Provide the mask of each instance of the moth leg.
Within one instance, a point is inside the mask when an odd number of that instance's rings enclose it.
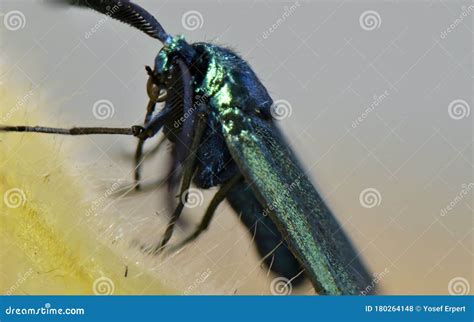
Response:
[[[143,163],[142,158],[143,160],[143,146],[145,141],[140,139],[136,149],[135,156],[134,185],[134,189],[137,191],[141,189],[142,188],[141,177],[141,164]],[[159,139],[159,140],[157,144],[148,152],[146,154],[147,157],[150,157],[154,155],[159,151],[166,141],[166,137],[164,136]]]
[[[154,146],[149,149],[150,150],[146,152],[146,156],[154,156],[161,148],[162,147],[165,140],[166,139],[162,136],[156,143]],[[120,151],[118,154],[120,157],[127,160],[134,159],[135,154],[135,150],[133,153],[123,150],[125,151]]]
[[[180,69],[178,78],[181,80],[183,86],[182,97],[182,107],[184,115],[189,114],[185,120],[178,138],[178,142],[176,148],[176,156],[178,161],[183,164],[183,173],[181,186],[178,203],[170,219],[162,240],[160,245],[156,247],[154,253],[159,253],[166,246],[172,235],[175,224],[179,218],[182,211],[187,200],[189,187],[196,168],[197,151],[202,139],[207,123],[207,110],[202,107],[198,113],[193,105],[193,93],[192,78],[188,67],[184,61],[178,59],[175,66]]]
[[[165,121],[170,114],[171,110],[169,109],[163,109],[156,115],[144,126],[142,131],[141,132],[137,137],[141,140],[145,140],[149,138],[154,136],[163,126],[165,122]]]
[[[144,121],[145,125],[149,123],[154,112],[156,107],[156,103],[164,101],[166,99],[166,95],[161,94],[161,90],[159,86],[154,82],[153,72],[149,66],[146,66],[146,69],[149,75],[149,78],[147,82],[147,93],[149,97],[149,102],[147,106],[147,110]],[[135,189],[138,190],[140,189],[141,165],[142,161],[144,144],[146,139],[139,139],[139,143],[138,141],[135,154],[135,169],[134,173]]]
[[[196,125],[190,153],[185,161],[183,172],[183,177],[178,203],[170,219],[162,240],[159,246],[155,247],[154,253],[157,254],[163,250],[170,239],[172,235],[175,224],[182,212],[184,205],[187,200],[187,193],[190,186],[193,174],[194,174],[197,157],[197,151],[207,125],[207,114],[203,113],[199,113],[197,117],[197,123]]]
[[[200,223],[193,233],[177,245],[174,249],[177,249],[181,248],[190,242],[194,240],[209,227],[209,225],[214,215],[216,210],[222,201],[226,198],[228,191],[238,183],[243,176],[239,173],[222,185],[211,201]]]
[[[144,144],[146,139],[139,139],[138,143],[137,144],[135,155],[135,165],[134,176],[135,190],[139,190],[140,188],[141,168],[142,158],[143,154],[143,150]],[[149,122],[153,113],[155,109],[156,104],[150,98],[150,100],[147,107],[147,112],[145,118],[144,124],[150,123]]]

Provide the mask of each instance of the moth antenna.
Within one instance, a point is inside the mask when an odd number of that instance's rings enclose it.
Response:
[[[74,6],[87,7],[97,11],[110,17],[132,26],[142,31],[152,37],[159,40],[164,44],[169,40],[170,36],[163,28],[154,16],[140,6],[128,0],[51,0],[51,2],[58,4],[69,4]]]

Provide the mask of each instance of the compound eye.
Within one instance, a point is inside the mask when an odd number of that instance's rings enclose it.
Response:
[[[166,91],[162,90],[156,83],[155,84],[152,77],[149,77],[148,81],[147,82],[147,93],[151,101],[156,102],[160,102],[165,100],[166,98]]]

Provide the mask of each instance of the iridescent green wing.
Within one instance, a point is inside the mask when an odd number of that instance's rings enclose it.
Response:
[[[321,198],[303,170],[272,119],[245,114],[241,107],[228,105],[230,101],[218,97],[214,104],[222,123],[225,140],[233,158],[264,208],[288,242],[293,252],[303,265],[317,292],[321,294],[360,294],[371,282],[370,275],[341,227]]]

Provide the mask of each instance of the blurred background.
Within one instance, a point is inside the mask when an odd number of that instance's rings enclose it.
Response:
[[[232,48],[249,62],[274,99],[282,103],[283,115],[279,123],[320,191],[374,273],[374,281],[382,294],[455,294],[471,292],[473,265],[473,157],[472,150],[473,4],[469,1],[222,1],[135,1],[154,15],[170,34],[183,34],[189,42],[206,41]],[[35,114],[34,123],[49,126],[128,126],[142,123],[147,102],[145,65],[151,65],[162,44],[136,30],[90,10],[51,7],[43,1],[2,1],[0,7],[1,82],[3,87],[21,88],[15,105],[2,110],[1,124],[11,124],[12,114],[28,123],[30,115]],[[134,195],[122,193],[132,185],[134,138],[93,136],[79,138],[44,136],[42,140],[52,142],[65,160],[65,166],[77,185],[85,188],[83,204],[70,206],[88,209],[83,219],[96,234],[83,238],[96,238],[120,256],[130,259],[169,287],[190,294],[272,294],[271,283],[275,277],[262,266],[253,246],[251,236],[227,204],[221,204],[209,230],[194,243],[165,259],[142,255],[139,245],[152,245],[160,239],[168,216],[166,187]],[[188,234],[199,221],[216,188],[204,192],[202,205],[184,210],[184,224],[179,226],[172,240],[174,244]],[[150,182],[164,176],[168,167],[167,148],[144,162],[144,179]],[[311,285],[292,289],[292,294],[312,294]]]

